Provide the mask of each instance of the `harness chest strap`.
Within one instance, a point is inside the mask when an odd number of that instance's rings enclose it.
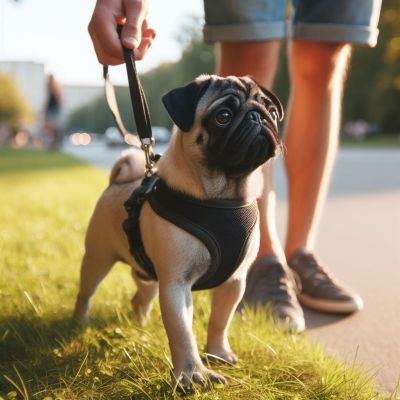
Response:
[[[204,243],[211,255],[211,264],[206,273],[193,285],[192,290],[201,290],[208,289],[218,286],[229,278],[239,266],[243,260],[256,224],[258,216],[258,210],[256,202],[248,203],[241,201],[226,199],[216,199],[200,200],[172,189],[156,175],[144,179],[142,183],[132,194],[125,204],[129,217],[124,221],[123,226],[128,238],[131,252],[137,261],[147,272],[147,279],[158,280],[153,264],[145,251],[141,237],[139,219],[141,209],[145,201],[148,201],[153,210],[163,218],[193,235]]]

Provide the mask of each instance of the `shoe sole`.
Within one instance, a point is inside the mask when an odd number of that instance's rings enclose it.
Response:
[[[312,297],[307,295],[301,292],[298,296],[299,302],[303,305],[309,308],[319,311],[335,314],[350,314],[359,311],[363,308],[363,302],[361,298],[357,298],[353,300],[349,301],[336,301],[324,300]]]
[[[301,333],[305,331],[305,321],[303,318],[302,320],[298,319],[297,320],[289,319],[274,318],[275,323],[279,325],[279,327],[285,331],[287,331],[290,333]]]

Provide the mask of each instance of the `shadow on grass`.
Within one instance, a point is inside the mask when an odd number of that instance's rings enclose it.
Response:
[[[0,396],[7,398],[7,393],[14,392],[27,393],[30,399],[44,398],[58,392],[67,391],[72,398],[80,398],[80,391],[104,391],[107,399],[145,399],[162,394],[163,398],[171,398],[171,387],[165,380],[153,377],[144,394],[138,383],[143,380],[143,375],[135,368],[131,368],[119,357],[130,341],[125,337],[121,337],[119,331],[115,326],[115,317],[99,317],[91,319],[88,324],[74,319],[67,315],[60,315],[55,317],[31,318],[22,315],[3,319],[0,323]],[[111,368],[110,358],[114,362]]]
[[[60,385],[59,381],[54,381],[52,371],[65,371],[65,377],[75,374],[88,350],[82,341],[75,339],[84,332],[87,326],[79,321],[73,319],[65,314],[54,319],[30,318],[22,316],[9,317],[1,321],[0,330],[0,375],[3,379],[5,375],[11,378],[14,382],[18,382],[18,372],[27,384],[35,388]],[[16,389],[8,380],[0,379],[0,393]],[[106,320],[96,320],[90,325],[97,328],[104,328],[107,324]],[[67,353],[62,350],[66,345],[74,343]]]
[[[87,165],[87,164],[70,156],[64,154],[54,150],[44,151],[46,150],[30,149],[19,149],[17,150],[5,147],[0,147],[0,174],[28,171],[32,171],[56,169],[79,167]]]
[[[16,316],[3,319],[0,326],[0,364],[21,359],[28,357],[31,352],[40,352],[45,350],[50,347],[57,345],[57,341],[62,340],[67,340],[77,336],[85,327],[85,325],[68,317],[62,317],[52,320],[46,320],[39,318],[30,318],[22,316]]]

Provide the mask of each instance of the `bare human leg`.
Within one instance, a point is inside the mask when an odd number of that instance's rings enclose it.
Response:
[[[249,272],[243,302],[251,306],[271,304],[271,312],[277,322],[294,331],[303,331],[305,325],[302,310],[297,301],[291,276],[287,268],[284,253],[277,234],[275,215],[275,193],[272,187],[272,164],[267,164],[264,168],[264,186],[262,195],[258,202],[258,206],[260,214],[260,245],[257,260]],[[218,48],[219,53],[218,73],[223,76],[232,75],[250,75],[260,84],[267,88],[271,88],[274,80],[279,61],[280,41],[276,40],[269,41],[221,43]]]
[[[322,206],[324,201],[337,149],[340,122],[341,102],[346,70],[350,53],[350,46],[346,44],[336,44],[296,40],[291,43],[289,52],[290,60],[291,92],[286,122],[285,144],[287,149],[285,161],[289,187],[289,216],[287,237],[285,252],[288,260],[296,249],[303,248],[311,251],[314,247],[317,228]]]
[[[269,89],[273,86],[273,82],[275,77],[279,62],[279,56],[281,44],[279,40],[270,40],[268,41],[242,42],[225,42],[218,44],[218,60],[217,73],[222,76],[234,75],[238,76],[249,75],[263,86]],[[272,187],[272,168],[269,164],[264,167],[264,188],[262,197],[258,203],[260,214],[260,229],[261,235],[260,242],[259,257],[269,254],[275,254],[282,258],[283,251],[278,238],[275,221],[275,193]]]
[[[285,161],[289,185],[289,213],[287,237],[285,251],[289,265],[297,274],[301,282],[302,290],[298,297],[302,304],[319,311],[338,313],[351,313],[364,307],[360,296],[337,281],[317,257],[313,254],[319,220],[334,162],[337,151],[341,113],[342,96],[351,47],[347,43],[328,43],[294,40],[289,51],[290,58],[291,92],[286,130],[286,142],[287,153]]]

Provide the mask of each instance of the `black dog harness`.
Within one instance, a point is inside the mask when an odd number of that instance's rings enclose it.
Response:
[[[258,216],[258,210],[256,202],[246,203],[242,201],[227,199],[216,199],[200,200],[172,189],[157,175],[144,178],[140,186],[136,188],[124,205],[128,213],[128,217],[123,224],[123,228],[127,235],[131,252],[136,260],[146,272],[147,276],[140,274],[140,278],[157,280],[157,276],[152,262],[146,254],[141,237],[139,219],[141,209],[145,201],[148,201],[153,210],[160,216],[193,235],[204,243],[211,255],[211,264],[206,273],[193,285],[192,290],[201,290],[208,289],[218,286],[229,278],[239,266],[243,260],[250,242]]]
[[[174,190],[166,185],[157,175],[153,175],[153,168],[160,156],[153,154],[151,149],[154,142],[146,99],[136,69],[134,52],[122,46],[124,59],[126,65],[133,111],[138,132],[146,158],[146,176],[139,187],[135,189],[129,199],[124,204],[129,216],[124,222],[123,226],[128,238],[130,250],[138,264],[146,271],[146,275],[138,274],[141,278],[157,280],[157,276],[152,262],[146,254],[141,237],[139,218],[141,209],[145,201],[148,201],[153,210],[160,216],[193,235],[203,242],[211,255],[211,265],[203,276],[193,285],[192,290],[210,289],[219,285],[228,279],[235,271],[244,259],[258,216],[258,209],[255,201],[251,203],[246,203],[242,201],[222,199],[199,200]],[[106,99],[121,135],[125,137],[127,133],[120,116],[115,95],[115,91],[108,74],[108,66],[103,66],[103,72],[105,87]],[[122,25],[118,25],[117,31],[120,37],[122,30]]]

